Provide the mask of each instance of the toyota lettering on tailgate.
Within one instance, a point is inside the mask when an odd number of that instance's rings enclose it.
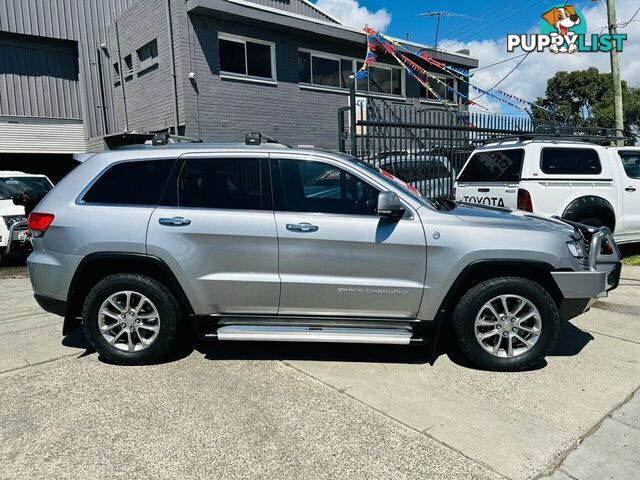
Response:
[[[505,207],[504,200],[498,197],[485,197],[467,196],[463,197],[464,202],[486,205],[501,207]]]

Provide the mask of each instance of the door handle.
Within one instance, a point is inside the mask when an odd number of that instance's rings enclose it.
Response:
[[[635,192],[636,190],[636,188],[634,187],[629,187],[625,188],[625,191],[630,192]]]
[[[173,217],[171,218],[160,218],[159,221],[160,224],[166,226],[187,226],[191,224],[191,221],[182,217]]]
[[[293,224],[287,224],[286,226],[287,230],[291,231],[308,233],[311,232],[315,232],[319,230],[319,227],[311,224],[310,223],[302,222],[303,223]]]

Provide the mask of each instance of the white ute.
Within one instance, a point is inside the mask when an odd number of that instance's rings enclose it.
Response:
[[[557,216],[565,219],[598,227],[606,226],[613,232],[617,243],[640,242],[640,147],[611,147],[602,145],[608,137],[601,142],[592,137],[557,137],[533,135],[529,137],[503,139],[476,148],[457,177],[455,195],[456,201],[522,210],[548,216]]]
[[[0,263],[3,257],[12,251],[28,249],[30,245],[28,239],[28,229],[23,206],[14,204],[12,198],[16,194],[31,190],[38,190],[47,192],[53,188],[51,181],[44,175],[31,174],[15,171],[0,171]]]

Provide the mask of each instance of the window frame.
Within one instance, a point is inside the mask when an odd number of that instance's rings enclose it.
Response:
[[[337,87],[313,84],[313,57],[323,58],[337,61],[339,66],[339,78],[342,79],[342,60],[350,61],[352,66],[352,72],[356,75],[358,63],[362,63],[362,59],[335,54],[328,53],[306,48],[297,48],[297,54],[306,53],[310,54],[310,75],[311,83],[306,83],[300,82],[298,73],[298,79],[299,87],[302,89],[348,93],[350,88],[341,86]],[[405,70],[399,66],[377,62],[370,65],[372,67],[399,71],[401,80],[401,94],[395,94],[372,92],[369,89],[365,90],[358,89],[356,81],[356,94],[363,96],[373,96],[385,98],[400,99],[406,99],[406,79]]]
[[[99,206],[116,207],[139,208],[155,208],[161,204],[167,186],[179,161],[178,157],[170,157],[125,159],[108,164],[99,172],[94,177],[91,181],[78,195],[74,203],[79,206]],[[105,174],[118,165],[129,163],[134,163],[149,162],[152,161],[163,161],[172,162],[170,169],[164,184],[161,189],[158,200],[155,204],[123,203],[97,202],[88,202],[84,200],[85,196],[92,188]]]
[[[256,83],[277,84],[276,59],[276,55],[275,42],[268,41],[245,36],[241,36],[222,32],[218,32],[217,38],[219,75],[221,79],[229,79],[247,81]],[[270,50],[271,78],[248,75],[248,57],[246,43],[248,42],[269,46]],[[220,40],[223,40],[238,43],[242,43],[244,47],[245,63],[245,74],[230,72],[222,70],[220,63]]]
[[[541,172],[546,175],[557,176],[563,176],[567,177],[576,176],[580,177],[595,176],[601,175],[604,171],[603,166],[603,162],[597,149],[588,147],[570,147],[566,148],[554,146],[550,148],[546,146],[540,149],[539,167]],[[599,167],[599,171],[578,173],[576,172],[570,172],[556,173],[547,171],[543,166],[544,156],[544,152],[549,150],[566,151],[590,151],[595,153]]]
[[[385,190],[379,186],[374,184],[367,178],[354,169],[347,168],[344,164],[324,158],[303,158],[285,155],[271,155],[270,162],[271,179],[273,202],[273,210],[277,213],[319,215],[349,217],[368,218],[380,219],[381,217],[374,213],[367,214],[355,213],[341,213],[300,211],[290,210],[286,209],[280,165],[280,161],[295,161],[305,163],[318,163],[339,169],[355,177],[369,187],[381,193]],[[402,203],[407,211],[410,212],[403,200]],[[411,216],[407,216],[403,218],[414,218]]]
[[[452,88],[459,92],[459,82],[457,78],[450,76],[438,73],[429,72],[429,76],[427,76],[427,82],[430,76],[436,77],[443,81],[452,80],[453,84]],[[420,103],[433,104],[441,104],[441,102],[434,98],[428,98],[429,93],[427,89],[424,89],[427,96],[423,97],[421,94],[421,92],[424,87],[419,84],[420,95],[419,98]],[[451,105],[463,105],[462,98],[458,95],[458,100],[449,100],[445,98],[446,102]],[[455,93],[451,92],[455,98]]]

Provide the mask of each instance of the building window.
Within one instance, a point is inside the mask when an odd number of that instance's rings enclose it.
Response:
[[[114,62],[113,65],[113,73],[114,71],[113,81],[114,85],[116,85],[120,83],[120,69],[119,64],[118,62]]]
[[[402,69],[394,67],[370,66],[368,69],[369,73],[366,78],[357,80],[357,90],[365,92],[402,96]],[[357,66],[358,70],[362,69],[363,63],[358,61]]]
[[[137,54],[140,65],[140,72],[144,71],[152,67],[157,64],[158,51],[157,40],[154,40],[148,43],[137,50]]]
[[[275,81],[275,62],[274,44],[269,42],[227,35],[225,34],[219,34],[219,50],[220,70],[221,74]]]
[[[354,67],[357,61],[353,59],[306,51],[298,51],[298,60],[299,82],[304,85],[310,85],[320,87],[338,88],[345,89],[349,88],[350,76],[354,75]],[[361,92],[366,92],[399,96],[403,95],[402,82],[402,70],[395,67],[369,66],[369,78],[361,79],[357,81],[356,89]],[[358,69],[362,67],[362,62],[357,62]]]
[[[458,95],[453,90],[458,90],[458,83],[456,79],[448,77],[432,74],[426,78],[426,80],[431,89],[441,98],[453,103],[458,102]],[[420,98],[428,100],[439,101],[433,93],[422,86],[420,86]],[[439,81],[434,78],[435,77],[439,79]]]
[[[353,59],[347,59],[329,55],[316,54],[308,51],[298,51],[298,59],[299,81],[302,84],[324,87],[335,88],[349,88],[349,76],[353,75]]]
[[[128,55],[124,57],[125,68],[124,73],[125,79],[128,79],[132,77],[133,73],[133,62],[132,55]]]

